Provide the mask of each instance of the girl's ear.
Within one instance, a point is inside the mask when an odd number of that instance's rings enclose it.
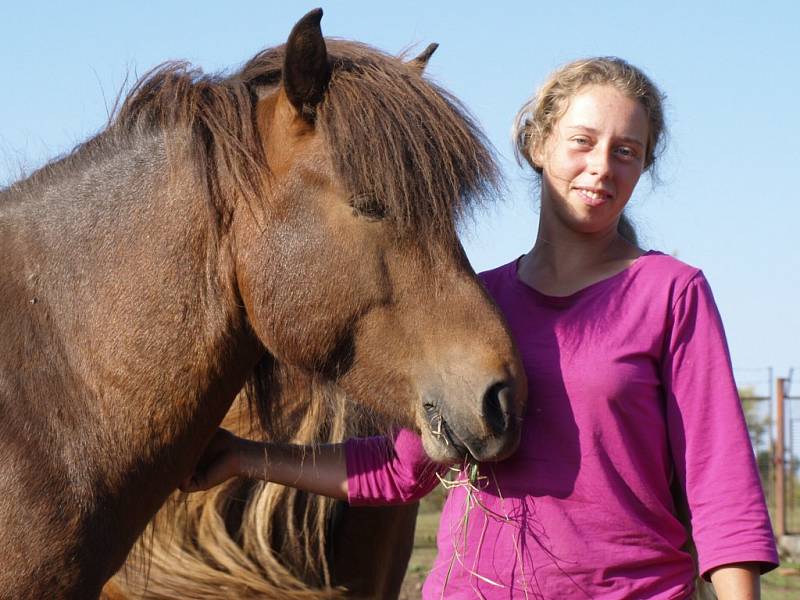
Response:
[[[540,142],[530,147],[529,157],[533,165],[535,170],[540,171],[542,170],[544,162],[544,144]]]

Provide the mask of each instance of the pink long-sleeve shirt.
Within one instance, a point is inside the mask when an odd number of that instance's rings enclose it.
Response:
[[[529,383],[529,404],[519,450],[505,462],[481,466],[482,487],[468,515],[466,488],[453,488],[443,509],[438,535],[438,556],[423,589],[423,598],[686,598],[692,593],[694,573],[691,556],[681,549],[688,537],[677,516],[670,484],[673,476],[686,497],[701,574],[724,564],[756,560],[765,571],[777,564],[776,549],[755,462],[733,377],[722,325],[709,287],[701,271],[652,250],[620,273],[566,297],[546,296],[519,280],[516,261],[481,275],[486,287],[504,313],[524,363]],[[346,444],[349,496],[353,504],[384,504],[417,500],[439,483],[415,433],[401,431],[392,444],[385,438],[354,439]]]

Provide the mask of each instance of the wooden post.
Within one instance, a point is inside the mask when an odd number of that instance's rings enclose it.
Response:
[[[785,446],[784,442],[785,432],[784,406],[785,402],[784,391],[785,378],[777,378],[776,393],[776,437],[774,461],[775,465],[775,535],[779,538],[786,534],[785,479]]]

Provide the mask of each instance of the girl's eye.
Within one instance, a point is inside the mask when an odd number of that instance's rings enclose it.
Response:
[[[617,148],[617,154],[625,158],[637,158],[637,153],[633,148],[624,146]]]
[[[590,140],[587,138],[582,136],[578,136],[573,138],[573,142],[574,142],[579,145],[586,145],[590,143]]]

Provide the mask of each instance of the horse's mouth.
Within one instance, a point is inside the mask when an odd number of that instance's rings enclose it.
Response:
[[[521,417],[517,417],[506,408],[507,402],[503,402],[503,398],[492,404],[487,401],[483,417],[485,421],[481,424],[481,433],[475,435],[457,419],[453,421],[447,420],[447,407],[442,405],[436,398],[430,398],[422,403],[423,420],[427,426],[423,436],[423,441],[430,456],[438,462],[457,462],[466,458],[481,462],[493,462],[504,459],[513,453],[519,445],[521,430]]]
[[[467,446],[455,434],[445,419],[440,408],[434,403],[426,402],[423,406],[432,437],[441,443],[446,446],[452,447],[460,456],[465,457],[472,454]]]

